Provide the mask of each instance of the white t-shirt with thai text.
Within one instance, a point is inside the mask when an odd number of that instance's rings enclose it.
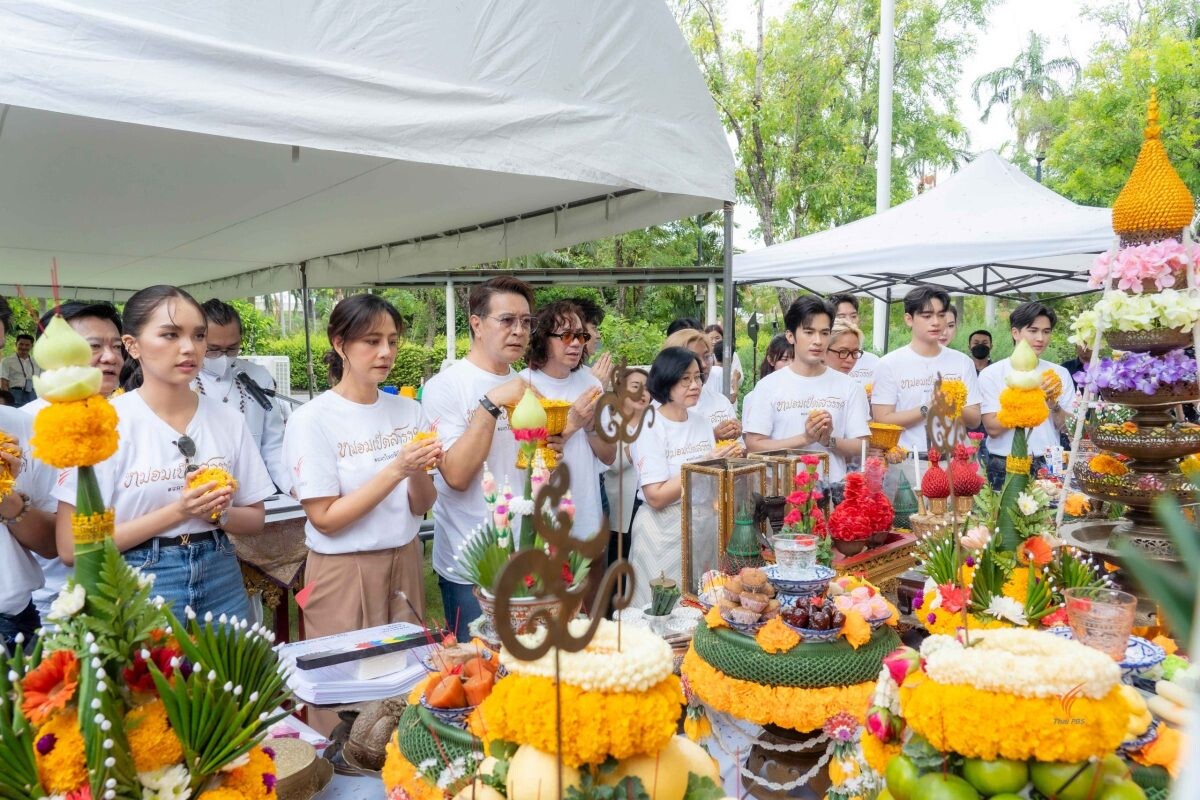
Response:
[[[1006,378],[1012,368],[1010,357],[987,366],[978,376],[982,413],[997,413],[1000,409],[1000,396],[1006,385]],[[1040,425],[1029,432],[1027,439],[1027,454],[1031,457],[1044,456],[1047,449],[1060,446],[1059,432],[1055,429],[1051,415]],[[1064,389],[1058,400],[1058,407],[1067,412],[1072,411],[1075,396],[1069,374],[1066,369],[1057,364],[1039,359],[1037,370],[1039,375],[1048,369],[1053,369],[1063,383]],[[988,455],[1007,456],[1011,454],[1014,430],[1006,428],[1000,437],[987,436]]]
[[[865,387],[873,383],[875,369],[880,360],[880,357],[868,351],[864,351],[863,355],[856,363],[849,376],[865,389]]]
[[[719,388],[715,391],[705,384],[701,392],[697,405],[690,410],[696,412],[709,421],[711,427],[715,428],[719,423],[731,419],[737,419],[737,413],[736,409],[727,397],[720,393]]]
[[[715,448],[715,440],[710,423],[693,408],[688,410],[687,417],[682,423],[668,419],[657,409],[653,421],[643,425],[642,431],[632,446],[632,457],[639,474],[638,483],[639,487],[663,482],[679,475],[683,464],[701,460]]]
[[[116,453],[94,467],[103,502],[114,510],[116,523],[127,522],[177,502],[184,486],[187,463],[176,443],[181,436],[148,406],[138,390],[119,395],[111,401],[118,414],[119,447]],[[191,463],[202,468],[215,465],[228,471],[239,483],[231,501],[234,507],[253,505],[273,495],[276,490],[242,414],[214,398],[199,396],[197,409],[185,432],[197,449]],[[190,518],[159,535],[165,538],[208,531],[218,528],[214,521]],[[76,469],[60,472],[55,495],[58,500],[74,505],[76,501]]]
[[[430,424],[436,428],[444,450],[449,451],[466,430],[474,413],[487,414],[478,401],[485,393],[517,376],[512,370],[501,376],[482,369],[464,358],[448,366],[426,384],[422,396],[422,405]],[[476,528],[485,522],[487,510],[481,485],[482,469],[469,481],[465,490],[459,491],[450,487],[438,471],[434,477],[437,496],[433,509],[435,531],[433,555],[433,565],[436,572],[449,580],[464,584],[470,582],[461,575],[457,566],[457,556]],[[484,459],[501,489],[507,483],[516,496],[524,490],[524,478],[516,466],[518,448],[504,410],[496,421],[491,446]],[[514,519],[515,529],[521,523]]]
[[[326,391],[295,411],[288,420],[283,439],[283,462],[290,471],[290,478],[298,499],[344,496],[364,486],[395,458],[418,431],[430,430],[421,406],[414,400],[379,391],[374,402],[366,404],[351,401],[332,391]],[[408,498],[409,483],[405,480],[368,512],[332,537],[321,532],[308,520],[305,527],[307,545],[314,552],[328,555],[377,551],[401,547],[413,540],[419,532],[420,518],[412,513]]]
[[[570,489],[576,510],[572,527],[572,537],[580,539],[590,539],[601,527],[603,517],[600,496],[600,473],[606,467],[595,457],[585,431],[581,430],[575,432],[565,444],[560,463],[568,465],[570,473]],[[601,389],[601,383],[585,368],[570,373],[566,378],[558,379],[539,371],[533,371],[530,376],[530,382],[536,391],[547,399],[573,402],[590,389]]]
[[[929,357],[918,355],[909,344],[882,357],[875,368],[871,404],[894,405],[896,411],[916,409],[930,404],[934,385],[939,374],[944,380],[959,379],[967,386],[966,406],[980,404],[980,398],[976,369],[970,358],[961,352],[943,347],[937,356]],[[927,451],[925,424],[921,422],[900,432],[899,444],[908,450]]]
[[[43,586],[43,573],[35,555],[17,540],[5,524],[0,524],[0,614],[17,615],[28,606],[33,592]],[[12,490],[28,494],[32,507],[52,513],[57,509],[57,500],[51,497],[58,471],[31,457],[32,417],[14,408],[0,406],[0,430],[19,441],[24,463]]]
[[[814,409],[823,409],[831,414],[833,421],[831,436],[841,440],[869,436],[869,410],[864,389],[847,375],[827,367],[821,375],[813,377],[799,375],[791,368],[777,370],[756,384],[754,406],[746,410],[745,432],[765,435],[772,439],[784,439],[804,433],[809,415]],[[829,452],[829,480],[835,482],[843,480],[846,471],[845,458],[816,442],[804,448]]]

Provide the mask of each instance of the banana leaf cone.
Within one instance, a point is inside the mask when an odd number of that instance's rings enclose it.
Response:
[[[1020,512],[1018,506],[1018,498],[1028,487],[1030,478],[1028,465],[1018,471],[1014,471],[1013,461],[1019,459],[1023,465],[1027,463],[1027,440],[1028,432],[1026,428],[1014,428],[1013,439],[1006,476],[1002,491],[997,523],[1003,549],[1009,552],[1014,552],[1020,544],[1015,529],[1015,518]]]

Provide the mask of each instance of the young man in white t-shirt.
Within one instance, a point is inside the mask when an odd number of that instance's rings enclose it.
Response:
[[[944,331],[949,295],[944,290],[928,287],[919,287],[910,291],[904,299],[905,323],[911,328],[912,338],[909,344],[882,357],[875,369],[872,397],[872,417],[876,422],[901,426],[900,445],[928,460],[925,426],[934,386],[938,378],[961,380],[968,390],[961,416],[967,430],[980,425],[980,398],[974,364],[965,354],[942,346],[938,340]],[[893,494],[903,463],[890,467],[885,490]]]
[[[828,298],[835,310],[834,322],[843,321],[861,328],[859,321],[859,299],[851,293],[833,295]],[[858,360],[849,374],[860,386],[866,387],[873,383],[874,370],[880,358],[866,349],[865,335],[862,344],[863,354]]]
[[[1038,372],[1042,374],[1052,369],[1061,382],[1057,388],[1050,378],[1043,378],[1042,387],[1050,413],[1044,423],[1028,432],[1027,453],[1032,459],[1031,474],[1036,475],[1039,470],[1047,465],[1047,453],[1060,445],[1059,434],[1073,405],[1074,394],[1070,374],[1061,366],[1040,358],[1050,341],[1058,317],[1052,309],[1036,300],[1019,305],[1010,315],[1010,330],[1014,343],[1024,339],[1039,357]],[[1011,358],[1006,358],[988,366],[979,375],[982,421],[987,434],[988,461],[987,468],[988,479],[994,489],[1000,490],[1004,484],[1007,456],[1011,455],[1014,430],[999,423],[1000,396],[1006,385],[1006,378],[1011,369]]]
[[[744,421],[747,449],[753,452],[780,449],[804,449],[829,452],[829,482],[844,480],[847,459],[860,453],[863,440],[869,436],[869,414],[865,392],[851,377],[826,366],[824,362],[834,316],[832,304],[812,295],[797,298],[784,315],[787,334],[794,349],[794,357],[789,365],[770,374],[758,383],[755,390],[756,398]]]
[[[468,625],[482,613],[456,560],[475,528],[484,522],[487,511],[480,482],[485,461],[501,488],[507,483],[517,493],[525,486],[516,465],[518,449],[503,406],[517,404],[528,386],[510,366],[525,355],[534,321],[532,288],[512,277],[497,277],[473,287],[468,298],[472,342],[468,354],[433,377],[424,388],[421,401],[431,425],[436,427],[445,450],[435,481],[438,495],[433,508],[434,524],[433,566],[438,575],[446,620],[461,640],[469,638]]]

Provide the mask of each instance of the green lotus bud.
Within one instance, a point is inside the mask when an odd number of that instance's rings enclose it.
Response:
[[[102,372],[98,369],[90,366],[67,366],[45,371],[42,375],[33,377],[34,388],[38,396],[52,402],[66,402],[82,400],[99,393],[103,378]]]
[[[510,427],[516,430],[543,429],[547,426],[547,415],[539,400],[531,389],[527,388],[522,398],[515,408],[510,420]]]
[[[1026,341],[1022,340],[1015,346],[1010,359],[1010,363],[1013,370],[1027,372],[1036,370],[1039,364],[1039,360],[1037,355]]]
[[[68,366],[88,367],[91,361],[91,346],[61,316],[55,315],[32,348],[32,355],[37,364],[44,370],[52,370]]]

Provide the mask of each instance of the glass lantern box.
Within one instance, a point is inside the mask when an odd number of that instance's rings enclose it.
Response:
[[[765,494],[767,483],[767,464],[759,460],[733,458],[708,460],[684,464],[681,469],[682,497],[681,543],[682,547],[681,585],[689,596],[694,597],[703,574],[711,570],[735,571],[742,566],[760,566],[764,563],[759,542],[761,527],[755,515],[757,497]]]
[[[762,461],[768,464],[766,496],[786,496],[794,490],[793,478],[806,467],[801,463],[800,458],[806,455],[817,455],[821,460],[817,468],[817,476],[819,480],[826,481],[829,473],[829,453],[822,451],[810,451],[799,449],[779,449],[748,453],[747,459]]]

